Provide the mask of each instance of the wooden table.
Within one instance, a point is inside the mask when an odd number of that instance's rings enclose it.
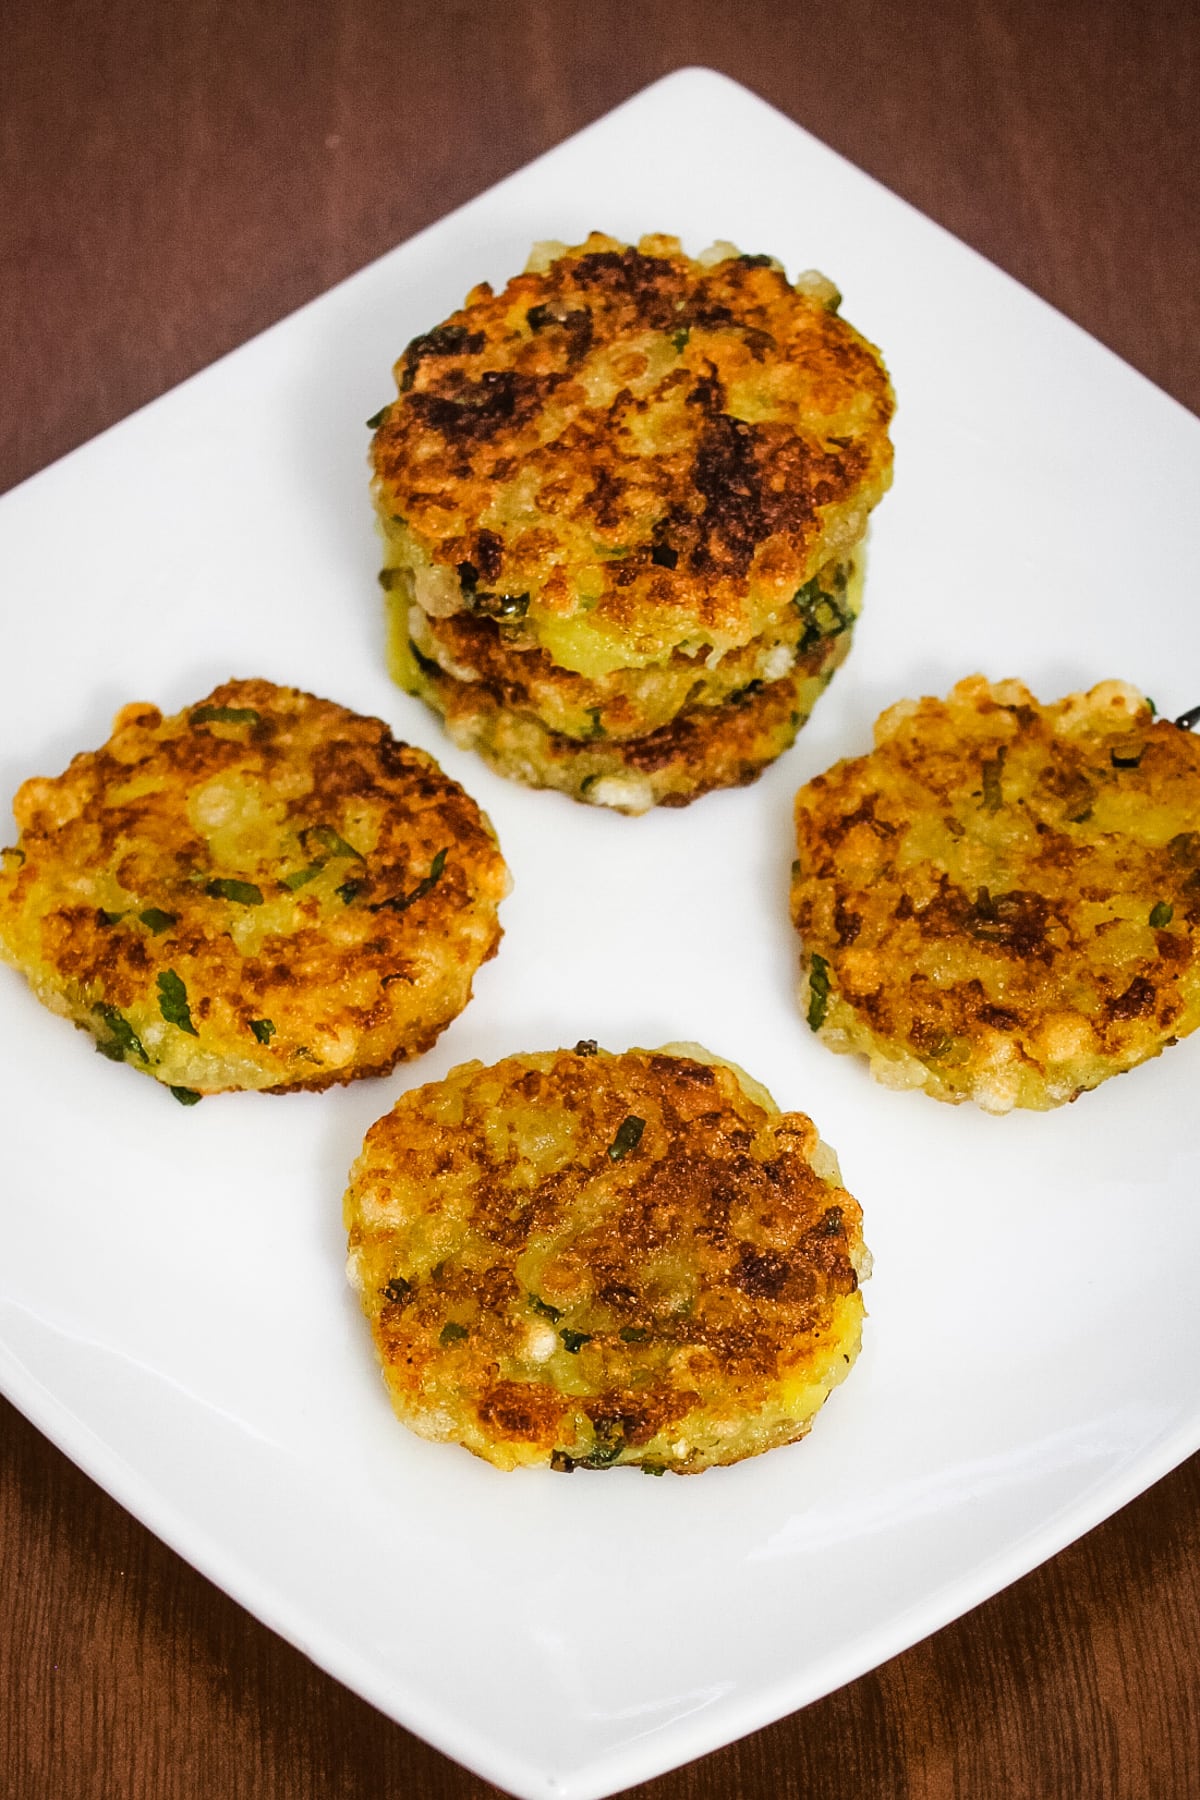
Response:
[[[1184,403],[1200,411],[1200,32],[1194,4],[1137,0],[838,0],[838,4],[519,3],[264,0],[246,5],[8,0],[0,20],[0,371],[0,488],[32,473],[675,66],[704,62],[741,80],[1065,311]],[[462,1800],[492,1791],[341,1689],[166,1550],[0,1402],[0,1795],[15,1800],[364,1800],[383,1794]],[[647,1800],[901,1800],[1189,1797],[1200,1791],[1200,1458],[1192,1460],[1117,1517],[966,1619],[798,1716],[635,1792]]]

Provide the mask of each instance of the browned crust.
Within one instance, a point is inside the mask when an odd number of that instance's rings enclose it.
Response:
[[[882,716],[873,753],[838,765],[800,790],[796,805],[798,857],[792,888],[792,916],[801,935],[811,1009],[813,958],[824,961],[816,1007],[822,1033],[839,1047],[866,1050],[876,1070],[947,1099],[974,1098],[995,1110],[1056,1104],[1149,1057],[1200,1024],[1200,741],[1153,713],[1136,692],[1116,682],[1044,707],[1017,681],[993,685],[973,676],[947,697],[902,704]]]
[[[76,757],[62,777],[26,781],[13,803],[21,835],[0,871],[0,952],[25,972],[42,999],[72,1017],[110,1050],[175,1086],[185,1062],[196,1072],[184,1085],[206,1092],[237,1085],[276,1091],[321,1087],[386,1070],[428,1046],[467,1000],[474,970],[495,952],[500,933],[495,911],[508,877],[489,825],[474,803],[425,753],[395,740],[386,724],[310,695],[254,680],[229,682],[172,719],[147,704],[124,708],[105,747]],[[184,987],[192,1029],[171,1022],[159,999],[162,978]]]
[[[399,517],[435,564],[459,574],[470,589],[527,597],[529,623],[586,612],[594,630],[664,650],[696,633],[711,641],[745,641],[823,562],[861,538],[867,514],[890,482],[892,392],[878,353],[813,290],[793,288],[770,259],[738,256],[705,266],[683,255],[676,239],[654,238],[635,248],[594,234],[540,271],[517,275],[498,296],[484,283],[448,321],[412,343],[396,368],[400,395],[385,411],[373,442],[376,499],[385,521]],[[599,587],[583,595],[575,576],[596,563]]]
[[[673,1053],[636,1051],[615,1057],[583,1045],[578,1051],[510,1058],[490,1069],[468,1064],[431,1087],[410,1091],[369,1134],[345,1200],[351,1255],[392,1397],[402,1418],[429,1435],[454,1438],[506,1467],[522,1461],[596,1467],[641,1460],[687,1473],[803,1436],[825,1383],[840,1378],[856,1350],[861,1311],[856,1269],[865,1262],[859,1208],[838,1182],[813,1167],[819,1139],[807,1117],[770,1112],[745,1092],[733,1070]],[[641,1122],[641,1137],[617,1160],[611,1152],[631,1118]],[[529,1361],[530,1332],[550,1342],[551,1350]]]

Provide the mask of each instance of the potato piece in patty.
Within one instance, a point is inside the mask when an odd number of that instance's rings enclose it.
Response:
[[[794,599],[782,618],[752,642],[723,654],[678,650],[663,662],[639,668],[619,669],[594,679],[557,667],[545,652],[514,641],[503,623],[461,614],[435,621],[394,588],[389,594],[389,628],[393,643],[403,633],[421,655],[458,681],[482,681],[506,710],[527,714],[551,732],[593,744],[600,739],[627,740],[644,737],[670,724],[688,708],[717,706],[751,686],[784,679],[803,661],[807,673],[818,673],[846,655],[861,603],[862,578],[858,561],[852,557],[823,569]],[[393,674],[401,685],[408,685],[403,653],[393,659]],[[845,637],[834,653],[832,640]]]
[[[386,1070],[429,1046],[466,1003],[477,966],[494,954],[500,934],[496,907],[510,884],[491,826],[470,798],[423,752],[397,742],[385,724],[292,689],[255,680],[230,682],[175,718],[140,703],[123,708],[103,749],[76,756],[62,777],[26,781],[13,803],[21,835],[0,863],[0,955],[23,972],[41,1001],[95,1035],[99,1048],[166,1083],[184,1099],[226,1089],[318,1088]]]
[[[803,1436],[830,1389],[843,1379],[858,1352],[863,1310],[858,1280],[870,1271],[858,1205],[841,1185],[835,1157],[802,1114],[781,1114],[757,1083],[693,1045],[609,1054],[583,1042],[574,1050],[511,1057],[492,1067],[465,1063],[443,1081],[411,1091],[369,1132],[345,1198],[350,1274],[370,1323],[390,1397],[400,1418],[423,1437],[457,1442],[500,1467],[606,1468],[625,1463],[685,1473],[735,1461]]]
[[[718,704],[687,706],[659,729],[638,737],[584,740],[549,730],[534,713],[510,708],[488,682],[459,680],[422,655],[411,641],[392,637],[392,671],[406,690],[420,696],[442,717],[451,738],[460,748],[476,750],[496,771],[534,787],[555,789],[579,800],[637,816],[657,805],[680,807],[713,790],[749,784],[791,744],[851,644],[849,628],[796,659],[785,677],[768,682],[753,681]]]
[[[1137,690],[1114,680],[1044,706],[1017,680],[991,684],[979,675],[960,682],[945,700],[900,701],[880,717],[871,754],[839,764],[801,789],[796,802],[798,853],[791,890],[792,915],[802,940],[802,1004],[810,1024],[833,1049],[864,1052],[877,1078],[952,1101],[971,1099],[989,1111],[1053,1107],[1155,1055],[1200,1024],[1200,741],[1154,714]]]

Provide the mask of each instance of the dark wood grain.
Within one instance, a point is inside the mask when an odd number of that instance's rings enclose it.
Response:
[[[838,0],[838,4],[510,4],[389,5],[386,0],[233,4],[8,0],[0,15],[0,488],[19,481],[672,68],[704,62],[741,80],[1061,308],[1186,405],[1200,411],[1200,33],[1194,5],[1027,0]],[[371,1800],[383,1794],[471,1800],[490,1791],[332,1682],[176,1559],[0,1402],[0,1795],[23,1800]],[[1200,1789],[1200,1461],[1195,1459],[1050,1564],[938,1636],[801,1714],[637,1792],[640,1800],[1048,1800],[1190,1800]]]

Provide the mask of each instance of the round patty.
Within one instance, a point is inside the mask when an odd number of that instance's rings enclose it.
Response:
[[[836,1159],[803,1114],[781,1114],[757,1083],[693,1045],[611,1055],[583,1042],[576,1049],[462,1065],[441,1082],[409,1092],[369,1132],[345,1197],[350,1276],[362,1299],[395,1411],[412,1429],[429,1438],[457,1442],[498,1466],[609,1467],[622,1463],[687,1474],[798,1439],[858,1353],[863,1311],[858,1279],[869,1271],[858,1205],[840,1184]]]
[[[457,679],[425,656],[403,634],[393,634],[390,649],[391,669],[399,684],[438,712],[456,746],[475,750],[500,773],[534,787],[557,789],[577,800],[636,815],[657,806],[680,807],[713,790],[750,784],[790,745],[851,645],[850,624],[794,660],[786,677],[766,683],[755,682],[717,704],[688,706],[667,724],[641,737],[583,740],[550,730],[535,715],[512,708],[486,681]]]
[[[750,643],[724,653],[677,650],[664,661],[591,678],[557,667],[544,651],[512,640],[508,628],[499,622],[460,614],[435,621],[397,588],[389,592],[389,612],[396,610],[391,631],[406,631],[417,651],[459,681],[482,681],[506,709],[532,715],[549,731],[586,742],[644,737],[668,724],[688,707],[716,705],[756,684],[782,680],[806,657],[810,672],[824,666],[826,642],[852,629],[861,605],[861,573],[853,558],[824,569],[801,592],[774,626]]]
[[[990,1111],[1052,1107],[1155,1055],[1200,1022],[1200,741],[1164,719],[1130,686],[1112,681],[1044,706],[1017,680],[994,685],[977,676],[959,682],[946,700],[903,701],[880,716],[873,753],[838,765],[800,790],[795,804],[798,850],[791,891],[792,914],[802,940],[802,1004],[810,1026],[834,1049],[865,1052],[877,1078],[952,1101],[971,1099]]]
[[[740,255],[727,244],[693,260],[673,237],[647,236],[635,248],[595,233],[581,246],[545,245],[499,295],[483,283],[447,321],[411,342],[396,368],[399,397],[381,410],[373,443],[374,491],[391,569],[409,575],[417,602],[435,618],[461,612],[500,620],[562,668],[591,677],[661,661],[679,647],[731,649],[762,635],[823,565],[853,549],[891,478],[891,389],[878,353],[837,314],[838,294],[822,276],[804,275],[793,285],[770,257]]]
[[[21,836],[0,863],[0,955],[23,972],[42,1001],[93,1034],[101,1051],[163,1081],[185,1100],[220,1090],[317,1088],[386,1070],[428,1047],[468,1001],[475,969],[498,947],[497,906],[510,884],[492,829],[472,800],[421,751],[396,742],[385,724],[303,693],[255,680],[231,682],[173,718],[144,703],[124,707],[104,748],[76,756],[62,777],[26,781],[13,803]]]

